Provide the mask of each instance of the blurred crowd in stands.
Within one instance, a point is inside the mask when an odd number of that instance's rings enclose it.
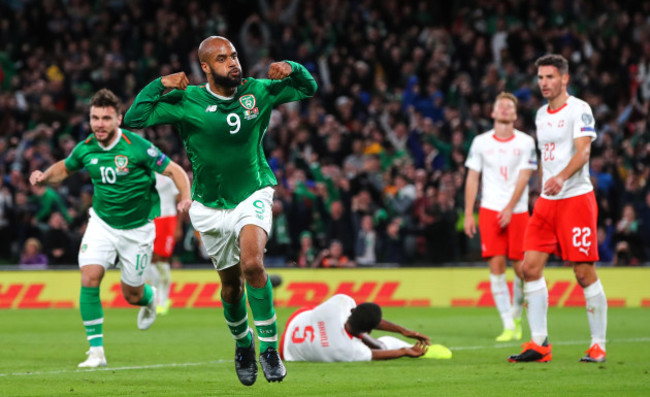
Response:
[[[516,128],[535,136],[535,110],[543,104],[536,82],[535,58],[552,51],[570,60],[570,92],[592,105],[599,138],[592,144],[591,173],[599,204],[598,237],[601,262],[633,266],[650,260],[650,127],[647,122],[650,100],[650,2],[605,0],[498,1],[290,0],[173,1],[169,0],[0,0],[0,256],[2,263],[74,264],[94,191],[87,175],[79,172],[57,187],[30,187],[27,178],[33,170],[45,168],[68,155],[77,142],[89,135],[88,102],[94,91],[107,86],[129,104],[144,85],[162,75],[185,70],[193,85],[205,82],[195,51],[203,37],[222,34],[235,42],[246,75],[263,79],[271,61],[290,59],[305,65],[318,81],[319,89],[313,100],[283,105],[274,111],[263,146],[278,180],[273,208],[274,224],[266,258],[270,266],[327,267],[371,266],[377,263],[437,265],[445,263],[480,260],[479,239],[468,240],[463,234],[464,162],[472,137],[492,128],[491,109],[495,96],[502,91],[514,92],[520,102]],[[143,130],[143,134],[192,174],[182,144],[170,125]],[[185,218],[185,236],[176,249],[176,263],[207,263],[189,222]],[[531,182],[530,208],[541,190],[539,174]]]

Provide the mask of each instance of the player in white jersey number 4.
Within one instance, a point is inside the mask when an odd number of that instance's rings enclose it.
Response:
[[[514,128],[514,123],[517,118],[517,98],[509,93],[501,93],[496,98],[492,114],[495,128],[474,138],[465,164],[468,170],[465,188],[465,210],[464,229],[468,237],[472,238],[476,233],[476,226],[474,216],[474,207],[479,185],[479,175],[481,175],[481,203],[479,213],[479,226],[481,241],[482,256],[487,259],[490,269],[490,285],[495,304],[503,322],[503,332],[495,340],[503,342],[522,339],[521,320],[523,301],[523,276],[520,269],[520,263],[524,256],[522,240],[529,218],[528,207],[528,182],[532,172],[537,168],[537,156],[533,138]],[[516,275],[514,281],[512,306],[510,300],[510,294],[505,275],[507,259],[513,260],[512,265]]]
[[[572,263],[577,282],[583,288],[587,309],[587,315],[591,333],[591,344],[581,362],[604,362],[607,318],[607,300],[601,283],[596,273],[594,262],[598,260],[596,228],[597,206],[589,175],[590,144],[596,137],[593,115],[588,103],[568,94],[569,69],[567,60],[560,55],[550,54],[536,60],[538,84],[544,97],[549,102],[538,110],[536,120],[538,146],[540,150],[543,176],[543,186],[542,195],[537,201],[524,238],[525,257],[522,266],[525,282],[524,293],[528,306],[527,312],[532,340],[524,345],[522,352],[507,358],[512,362],[548,362],[552,358],[547,329],[548,291],[542,272],[551,253]]]

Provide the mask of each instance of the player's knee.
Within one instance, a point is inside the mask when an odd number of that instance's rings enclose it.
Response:
[[[249,283],[253,280],[257,280],[264,277],[265,271],[263,265],[261,261],[253,263],[243,267],[243,273],[245,278]]]
[[[535,280],[541,277],[541,269],[543,268],[534,265],[533,263],[524,261],[521,265],[521,272],[525,280]]]
[[[129,292],[124,294],[124,296],[127,302],[132,305],[136,305],[141,301],[143,293],[131,292]]]
[[[242,283],[238,283],[234,284],[223,284],[221,292],[222,298],[227,302],[233,303],[239,300],[243,293],[244,288]]]
[[[578,265],[574,267],[574,272],[576,280],[580,286],[584,288],[592,284],[597,278],[594,271],[593,266],[585,265]]]

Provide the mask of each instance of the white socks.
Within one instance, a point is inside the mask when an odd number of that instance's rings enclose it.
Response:
[[[597,343],[605,351],[607,320],[607,300],[601,283],[598,278],[597,281],[582,290],[586,301],[586,305],[587,315],[591,333],[591,345]]]
[[[166,262],[158,262],[154,265],[157,269],[158,277],[158,282],[156,285],[157,290],[158,306],[162,306],[165,305],[169,297],[169,293],[171,282],[171,274],[170,263]]]
[[[533,342],[538,345],[542,345],[548,336],[547,325],[548,299],[548,291],[545,278],[541,277],[540,279],[533,281],[524,283],[524,294],[528,304],[528,310],[527,315],[532,338]]]
[[[512,314],[512,318],[520,318],[522,315],[524,299],[524,294],[523,290],[524,286],[524,281],[520,278],[515,275],[513,283],[513,291]]]
[[[510,300],[510,295],[506,280],[506,275],[502,274],[498,275],[490,274],[491,291],[495,304],[503,322],[504,329],[514,330],[514,325]]]

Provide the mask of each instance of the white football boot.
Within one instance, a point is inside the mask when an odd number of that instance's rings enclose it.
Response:
[[[107,363],[104,352],[103,347],[99,346],[100,347],[90,347],[89,351],[85,352],[89,357],[83,362],[78,365],[79,368],[90,368],[103,367],[107,365]]]
[[[137,321],[137,325],[140,330],[146,330],[151,327],[156,318],[156,288],[151,286],[153,293],[152,298],[150,304],[141,307],[138,316]]]

